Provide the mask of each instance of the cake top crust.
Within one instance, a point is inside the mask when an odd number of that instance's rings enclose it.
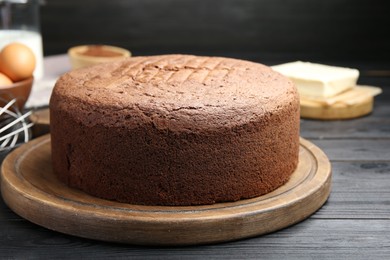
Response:
[[[124,124],[129,127],[151,122],[158,128],[168,128],[173,131],[186,129],[190,130],[214,127],[231,127],[233,123],[238,125],[255,120],[268,113],[276,113],[286,105],[299,102],[297,91],[293,83],[286,77],[259,63],[229,58],[185,55],[161,55],[151,56],[130,57],[116,62],[102,64],[69,72],[60,77],[53,91],[50,103],[51,108],[55,106],[70,111],[79,110],[80,120],[87,124],[105,124],[119,127]]]

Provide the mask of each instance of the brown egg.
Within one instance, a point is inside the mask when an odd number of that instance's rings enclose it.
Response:
[[[9,77],[14,82],[22,80],[31,77],[35,68],[36,62],[35,56],[30,48],[23,44],[19,43],[12,43],[7,45],[1,50],[0,55],[0,71]]]
[[[8,77],[4,74],[0,72],[0,90],[3,87],[8,86],[12,84],[13,84],[13,83],[9,77]]]

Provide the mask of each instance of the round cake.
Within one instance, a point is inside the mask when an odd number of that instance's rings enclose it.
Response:
[[[152,205],[197,205],[233,201],[250,198],[269,193],[287,182],[297,166],[299,151],[299,98],[296,88],[290,80],[266,66],[257,63],[229,58],[182,55],[162,55],[160,56],[134,57],[115,62],[72,71],[60,77],[55,86],[50,101],[52,160],[54,173],[68,185],[100,198],[133,204]]]

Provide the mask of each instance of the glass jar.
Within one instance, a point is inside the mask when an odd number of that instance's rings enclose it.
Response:
[[[39,7],[42,0],[0,0],[0,50],[6,45],[12,42],[18,42],[26,45],[31,48],[36,57],[36,68],[34,72],[34,77],[39,80],[43,75],[43,52],[42,39],[40,31],[40,18]]]

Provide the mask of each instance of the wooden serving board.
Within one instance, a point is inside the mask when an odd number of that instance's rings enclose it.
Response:
[[[375,96],[381,93],[381,89],[377,87],[365,86],[356,86],[336,96],[328,98],[310,98],[302,96],[300,99],[301,117],[315,119],[327,120],[350,119],[366,115],[372,112],[374,101],[374,96]]]
[[[303,220],[312,214],[324,204],[328,197],[331,189],[331,166],[327,157],[322,151],[307,140],[301,139],[299,165],[287,184],[268,194],[255,198],[235,202],[201,206],[176,207],[131,205],[97,198],[78,190],[67,187],[54,176],[51,166],[51,158],[50,137],[45,135],[30,142],[20,147],[7,156],[2,165],[1,182],[1,191],[5,202],[12,210],[27,220],[52,230],[82,237],[106,241],[146,245],[188,245],[214,243],[239,239],[256,236],[278,230]]]

